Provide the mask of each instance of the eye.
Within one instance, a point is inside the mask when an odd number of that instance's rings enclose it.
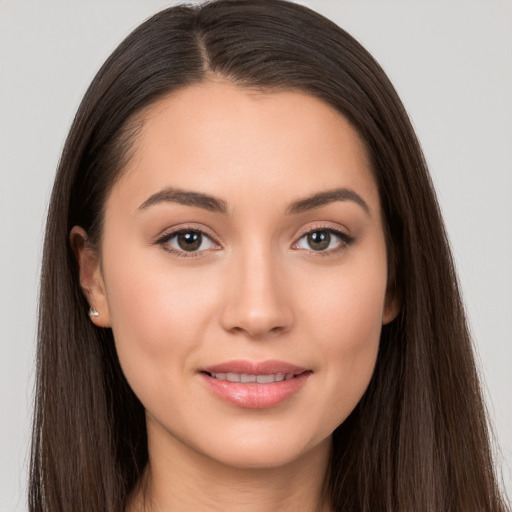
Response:
[[[161,237],[157,242],[158,244],[162,245],[165,250],[179,255],[180,256],[193,256],[197,253],[210,249],[214,249],[219,247],[210,237],[200,230],[187,228],[172,232]]]
[[[353,242],[353,238],[341,231],[330,228],[325,228],[319,229],[317,228],[304,234],[295,245],[296,248],[310,250],[317,252],[331,253],[343,248]]]

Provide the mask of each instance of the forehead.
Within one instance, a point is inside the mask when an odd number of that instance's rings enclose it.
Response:
[[[173,92],[150,107],[143,113],[142,126],[135,139],[132,155],[119,182],[114,186],[113,195],[118,195],[122,191],[127,201],[129,195],[135,208],[148,196],[159,189],[174,186],[211,194],[231,202],[229,198],[242,196],[265,205],[265,199],[274,195],[287,202],[320,190],[341,186],[363,189],[370,203],[378,204],[378,196],[366,148],[357,132],[341,114],[328,104],[312,96],[296,91],[274,92],[266,93],[224,82],[205,82]]]

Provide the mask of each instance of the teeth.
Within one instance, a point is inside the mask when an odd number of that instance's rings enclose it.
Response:
[[[272,375],[258,375],[256,378],[256,382],[260,384],[265,384],[275,382],[275,376],[271,374]]]
[[[212,373],[211,376],[216,379],[223,380],[230,382],[241,383],[253,383],[266,384],[276,382],[280,382],[284,380],[288,380],[294,377],[294,373],[285,374],[281,373],[261,375],[242,374],[230,373]]]

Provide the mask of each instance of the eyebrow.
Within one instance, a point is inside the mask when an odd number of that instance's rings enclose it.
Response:
[[[286,211],[287,214],[295,214],[304,212],[313,209],[321,207],[336,201],[352,201],[359,205],[370,216],[370,209],[368,205],[361,196],[351,189],[345,188],[337,188],[335,189],[327,190],[299,200],[291,204]]]
[[[170,187],[160,191],[152,195],[143,203],[139,206],[138,210],[142,210],[154,205],[167,202],[176,203],[187,206],[198,207],[212,212],[216,212],[226,214],[228,213],[227,203],[223,200],[202,193],[178,189]]]
[[[151,206],[168,202],[181,204],[186,206],[197,207],[213,212],[227,214],[228,212],[228,204],[223,200],[206,194],[169,187],[158,192],[152,195],[139,206],[138,210],[143,210]],[[286,210],[286,214],[290,215],[300,213],[324,206],[335,201],[351,201],[361,206],[366,213],[370,216],[370,209],[368,205],[361,196],[351,189],[345,188],[337,188],[317,193],[311,196],[293,202]]]

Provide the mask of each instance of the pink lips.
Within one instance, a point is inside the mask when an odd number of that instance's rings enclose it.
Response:
[[[241,360],[222,363],[204,369],[199,373],[207,387],[216,395],[224,400],[240,407],[255,409],[261,409],[273,407],[285,401],[301,389],[312,372],[304,368],[284,362],[271,360],[260,362],[254,362]],[[257,375],[257,382],[246,382],[254,380]]]

